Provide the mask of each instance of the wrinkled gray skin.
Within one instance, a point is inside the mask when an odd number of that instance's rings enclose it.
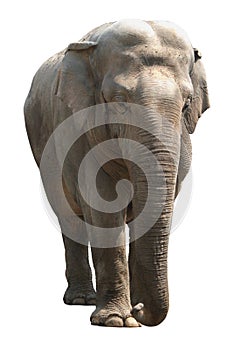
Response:
[[[93,289],[91,271],[88,260],[87,247],[73,241],[65,235],[62,207],[56,212],[62,229],[66,255],[66,274],[68,285],[63,301],[68,304],[96,304],[96,309],[91,317],[92,324],[111,326],[137,327],[140,323],[151,326],[157,325],[163,321],[168,311],[167,257],[168,239],[174,200],[179,191],[180,185],[190,168],[191,156],[191,146],[189,133],[193,133],[199,117],[209,106],[206,79],[199,52],[190,45],[183,32],[170,23],[162,22],[147,22],[136,20],[125,20],[110,24],[106,24],[94,30],[84,37],[80,42],[73,44],[44,63],[35,76],[25,104],[26,126],[32,150],[38,166],[47,140],[56,127],[73,113],[90,106],[106,102],[124,101],[149,107],[151,120],[154,113],[159,113],[170,121],[172,127],[180,131],[180,138],[185,139],[186,149],[179,148],[179,143],[171,145],[172,130],[166,130],[167,144],[160,148],[154,139],[145,139],[132,128],[132,136],[129,130],[115,129],[99,130],[82,139],[78,145],[74,146],[64,168],[63,178],[66,195],[74,211],[93,225],[103,224],[103,218],[98,219],[98,215],[87,209],[75,192],[77,181],[75,174],[75,164],[79,163],[85,153],[98,141],[106,138],[127,136],[147,146],[160,159],[167,182],[167,196],[164,210],[159,219],[145,235],[130,244],[129,263],[127,263],[125,245],[114,248],[92,248],[92,252],[96,276],[97,292]],[[115,181],[111,174],[118,173],[120,177],[128,178],[140,191],[140,197],[136,192],[127,212],[120,212],[115,220],[128,222],[140,212],[143,206],[146,194],[146,184],[139,169],[112,161],[99,176],[99,185],[105,188],[103,195],[109,200],[115,198]],[[168,148],[179,165],[178,170],[167,151]],[[104,224],[111,226],[111,215],[108,215]]]

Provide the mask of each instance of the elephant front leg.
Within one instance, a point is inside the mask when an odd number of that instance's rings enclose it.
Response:
[[[63,239],[65,248],[66,268],[66,275],[68,286],[63,299],[65,304],[72,305],[96,305],[96,294],[93,287],[92,280],[92,274],[88,259],[88,246],[80,244],[63,235]]]
[[[81,198],[82,204],[82,208],[92,250],[93,261],[96,274],[96,309],[91,316],[91,324],[96,325],[118,327],[138,327],[138,322],[131,316],[131,310],[128,267],[126,255],[125,240],[125,225],[126,209],[116,210],[109,212],[109,205],[115,199],[116,193],[116,181],[103,171],[99,170],[99,176],[96,181],[98,192],[101,196],[101,199],[96,193],[91,185],[87,183],[85,188],[85,194],[88,200],[88,203],[93,204],[99,197],[99,210],[94,209],[92,205],[87,205]]]
[[[129,281],[127,263],[125,246],[110,248],[92,248],[93,260],[96,273],[97,303],[96,309],[91,316],[91,322],[93,325],[97,325],[117,327],[138,327],[139,325],[137,321],[131,316],[131,308],[129,288]]]

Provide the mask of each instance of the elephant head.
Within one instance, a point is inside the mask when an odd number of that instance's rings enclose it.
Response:
[[[140,104],[143,91],[146,89],[146,83],[164,80],[167,76],[167,82],[173,81],[179,90],[182,107],[182,117],[189,133],[193,133],[198,119],[205,110],[209,108],[209,103],[206,79],[200,52],[192,47],[184,32],[179,28],[167,22],[147,22],[136,20],[123,20],[115,23],[104,25],[94,30],[79,42],[70,44],[66,50],[61,70],[58,75],[56,94],[70,107],[73,112],[98,103],[118,101],[130,102]],[[137,86],[137,94],[129,94],[134,92]],[[158,95],[158,89],[153,91]],[[151,86],[148,90],[153,90]]]
[[[192,47],[185,34],[178,28],[168,23],[162,22],[147,22],[136,20],[125,20],[100,27],[87,35],[82,41],[69,45],[64,56],[62,68],[58,75],[56,94],[73,112],[97,104],[116,102],[137,104],[146,108],[143,117],[155,130],[158,126],[157,115],[161,120],[168,121],[167,127],[163,132],[162,141],[140,132],[134,128],[125,130],[118,129],[116,137],[126,137],[134,139],[148,148],[158,159],[166,179],[166,197],[164,207],[160,217],[150,230],[140,238],[131,243],[129,262],[130,267],[131,299],[134,309],[135,317],[144,324],[153,325],[160,323],[166,315],[168,310],[167,259],[168,240],[173,208],[179,164],[182,160],[182,150],[181,143],[182,133],[193,133],[200,115],[209,107],[207,87],[205,75],[200,53]],[[128,163],[129,178],[137,189],[132,204],[134,217],[143,209],[147,192],[146,184],[139,170]],[[151,216],[155,209],[151,208]],[[132,235],[135,228],[131,227]],[[160,177],[160,173],[153,175]]]

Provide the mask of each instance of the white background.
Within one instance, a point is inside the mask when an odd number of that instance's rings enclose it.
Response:
[[[1,349],[78,349],[82,348],[109,349],[129,348],[136,349],[213,349],[232,349],[233,298],[232,275],[232,242],[232,123],[232,9],[228,0],[210,2],[202,0],[152,1],[101,0],[93,1],[23,1],[7,1],[1,10],[1,66],[0,81],[2,110],[1,115],[1,233],[0,272],[1,286],[0,291]],[[109,329],[91,326],[88,319],[94,307],[71,307],[63,305],[62,298],[66,285],[64,274],[64,252],[61,238],[45,213],[41,199],[39,173],[31,154],[24,127],[23,106],[33,75],[43,61],[72,42],[76,41],[89,30],[103,23],[116,20],[121,18],[161,19],[175,22],[186,30],[194,46],[200,49],[206,69],[212,108],[203,115],[193,136],[193,172],[194,180],[192,202],[184,221],[171,236],[169,259],[170,309],[167,319],[158,327],[134,329]]]

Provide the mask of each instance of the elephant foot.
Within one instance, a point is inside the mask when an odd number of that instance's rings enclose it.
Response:
[[[64,303],[68,305],[96,305],[96,294],[94,290],[93,290],[86,292],[81,291],[76,287],[71,287],[69,286],[66,291],[63,298]]]
[[[93,312],[93,313],[91,317],[91,323],[92,325],[96,325],[110,327],[140,327],[141,325],[136,320],[130,313],[130,312],[127,314],[123,314],[119,312],[119,310],[114,311],[113,309],[109,310],[105,309],[98,309]]]

